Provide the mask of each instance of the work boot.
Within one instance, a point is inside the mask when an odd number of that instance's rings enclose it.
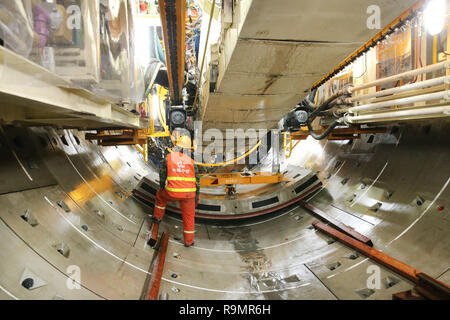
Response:
[[[153,216],[151,216],[151,221],[154,223],[160,224],[161,222],[161,220],[156,218]]]
[[[152,223],[151,234],[150,238],[147,243],[149,246],[153,248],[156,245],[157,241],[159,226],[161,220],[160,220],[156,218],[152,217]]]
[[[188,245],[189,244],[184,244],[185,247],[190,247],[194,245],[194,242],[192,242],[192,243]]]
[[[150,238],[147,243],[150,247],[154,248],[156,246],[157,240],[152,238]]]

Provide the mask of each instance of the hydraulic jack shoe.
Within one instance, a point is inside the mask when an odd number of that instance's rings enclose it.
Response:
[[[151,235],[147,243],[150,247],[154,248],[157,242],[159,227],[160,222],[162,221],[153,217],[152,216],[151,234]]]

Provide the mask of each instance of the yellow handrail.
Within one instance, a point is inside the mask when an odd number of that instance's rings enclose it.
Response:
[[[289,145],[288,147],[287,142],[286,144],[287,140],[287,136],[288,132],[284,132],[283,146],[284,152],[286,159],[290,158],[291,154],[292,154],[292,150],[297,146],[300,141],[299,139],[293,146],[292,143],[292,138],[290,134],[289,135]],[[286,152],[289,146],[289,151],[289,153]]]

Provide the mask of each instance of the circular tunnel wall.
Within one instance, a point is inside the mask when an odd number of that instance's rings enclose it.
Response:
[[[82,132],[49,128],[3,127],[1,131],[0,209],[0,299],[140,299],[146,294],[150,265],[155,253],[146,243],[151,207],[134,197],[132,192],[143,178],[156,182],[158,178],[156,171],[144,163],[139,152],[132,147],[101,147],[85,140]],[[449,124],[440,120],[424,124],[413,124],[389,128],[388,132],[374,136],[364,135],[353,141],[315,141],[310,138],[298,145],[290,158],[283,161],[282,170],[294,183],[304,169],[318,173],[324,189],[308,198],[309,203],[372,239],[374,247],[446,283],[450,282],[449,264],[450,194],[448,186],[450,169]],[[178,214],[166,214],[160,229],[171,233],[161,289],[171,299],[391,299],[393,293],[410,289],[414,285],[407,280],[315,230],[311,225],[316,219],[298,204],[255,219],[246,219],[235,222],[224,222],[197,220],[195,247],[185,248],[182,243],[182,222]],[[367,288],[369,266],[380,267],[380,288]],[[280,192],[284,189],[276,184],[271,191]]]

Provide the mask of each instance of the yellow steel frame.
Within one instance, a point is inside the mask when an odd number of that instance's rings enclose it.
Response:
[[[214,187],[223,185],[246,184],[269,184],[278,183],[284,181],[284,175],[280,173],[274,174],[267,172],[256,172],[249,175],[246,175],[242,173],[223,173],[207,174],[201,175],[200,184],[201,187]]]
[[[99,145],[105,146],[126,145],[133,145],[143,156],[145,161],[148,162],[148,138],[153,137],[166,137],[170,136],[169,130],[164,118],[160,107],[163,103],[168,91],[162,87],[158,87],[157,92],[159,100],[159,105],[157,106],[152,105],[151,96],[148,97],[144,103],[144,107],[146,111],[150,116],[149,127],[144,129],[101,130],[94,134],[90,133],[86,134],[86,139],[91,140],[97,140]],[[155,131],[155,120],[153,116],[154,112],[154,108],[158,108],[157,112],[158,118],[164,129],[164,131]]]
[[[352,126],[347,128],[342,128],[336,129],[331,132],[327,138],[329,140],[347,140],[360,139],[362,134],[368,134],[385,133],[387,128],[374,128],[362,129],[358,126]],[[301,127],[299,131],[294,132],[290,133],[286,132],[284,134],[283,144],[285,156],[288,159],[292,154],[293,149],[296,147],[301,140],[305,140],[310,134],[310,133],[307,127]],[[322,127],[320,134],[326,130],[326,127]],[[296,141],[295,145],[292,141]]]
[[[145,162],[149,161],[148,160],[148,143],[144,143],[146,144],[139,145],[137,144],[133,146],[143,155],[143,157]]]
[[[123,129],[121,130],[100,130],[95,134],[91,133],[87,133],[85,136],[87,140],[99,140],[98,144],[104,146],[129,145],[140,144],[138,145],[146,144],[147,136],[138,130],[132,129]]]
[[[168,92],[164,87],[158,86],[157,89],[157,93],[159,100],[159,106],[154,106],[151,101],[149,96],[145,102],[146,106],[149,111],[150,119],[150,124],[149,129],[142,129],[143,133],[150,137],[166,137],[170,136],[169,129],[162,114],[161,105],[164,105],[164,101],[168,93]],[[154,114],[154,108],[158,108],[157,113],[159,121],[163,127],[164,131],[155,131],[155,120],[153,116]]]
[[[99,145],[105,146],[126,145],[133,145],[143,156],[145,161],[148,162],[148,138],[153,137],[167,137],[171,136],[163,115],[161,106],[164,105],[164,101],[168,92],[167,90],[160,86],[157,89],[157,94],[159,101],[159,105],[155,107],[152,103],[150,94],[144,102],[144,107],[146,111],[150,116],[149,127],[142,129],[132,129],[110,130],[101,130],[94,134],[90,133],[86,134],[86,139],[91,140],[97,140]],[[154,108],[158,108],[157,113],[159,121],[162,125],[164,131],[156,131],[155,129]]]

